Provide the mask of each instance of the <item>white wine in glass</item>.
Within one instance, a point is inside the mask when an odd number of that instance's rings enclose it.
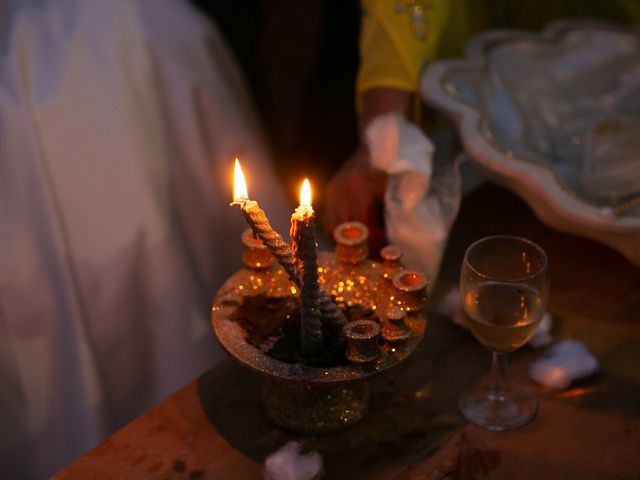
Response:
[[[544,314],[545,309],[542,294],[535,288],[524,284],[487,281],[470,290],[465,294],[463,307],[468,325],[477,339],[486,347],[492,350],[509,353],[519,348],[529,340],[537,328]]]
[[[472,333],[482,345],[493,352],[493,362],[489,382],[461,395],[458,402],[463,415],[471,421],[487,429],[499,431],[517,427],[531,420],[537,412],[537,401],[529,392],[520,387],[514,387],[507,382],[506,371],[506,355],[523,346],[533,335],[545,312],[548,293],[547,257],[543,249],[527,239],[511,236],[492,236],[476,241],[466,251],[461,271],[460,286],[463,310]]]

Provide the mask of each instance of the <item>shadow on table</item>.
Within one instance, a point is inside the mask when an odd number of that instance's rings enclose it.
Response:
[[[306,449],[319,451],[324,459],[327,478],[357,478],[372,469],[391,468],[400,471],[431,454],[439,445],[443,437],[465,423],[456,410],[455,399],[458,391],[472,380],[478,378],[489,365],[489,355],[474,343],[471,338],[443,317],[430,317],[429,332],[421,346],[411,359],[388,374],[372,382],[372,409],[359,424],[346,431],[327,436],[302,436],[285,433],[270,425],[261,413],[259,376],[231,362],[224,362],[200,378],[198,382],[200,400],[207,417],[216,430],[235,448],[259,463],[263,463],[266,456],[290,440],[298,440]]]

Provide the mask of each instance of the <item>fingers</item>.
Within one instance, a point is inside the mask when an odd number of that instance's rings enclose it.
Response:
[[[368,225],[372,223],[375,219],[371,212],[375,210],[375,200],[370,179],[369,172],[363,168],[349,168],[341,171],[330,181],[325,193],[325,211],[323,221],[326,234],[332,235],[333,230],[338,224],[348,221],[359,221]]]

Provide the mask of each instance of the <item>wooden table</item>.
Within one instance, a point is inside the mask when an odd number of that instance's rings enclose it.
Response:
[[[266,456],[292,438],[323,455],[327,479],[480,479],[640,479],[640,272],[614,251],[587,240],[561,234],[544,227],[521,201],[507,191],[485,184],[466,197],[450,238],[439,283],[433,291],[432,304],[456,283],[464,250],[470,242],[484,235],[500,233],[523,235],[541,244],[549,255],[551,278],[550,310],[556,320],[552,332],[556,338],[570,337],[582,340],[601,362],[601,373],[557,394],[532,384],[527,375],[528,365],[543,353],[526,347],[510,356],[511,380],[531,385],[541,401],[538,416],[532,423],[510,432],[492,433],[466,423],[456,409],[457,393],[489,371],[490,356],[470,335],[452,324],[447,318],[431,314],[427,333],[416,355],[389,375],[373,382],[372,412],[353,429],[333,436],[297,437],[272,428],[261,416],[259,397],[260,379],[231,360],[223,362],[158,405],[57,474],[55,479],[262,479],[262,464]]]

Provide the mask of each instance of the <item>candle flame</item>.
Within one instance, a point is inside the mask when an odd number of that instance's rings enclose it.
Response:
[[[242,202],[248,200],[248,194],[247,187],[244,175],[237,157],[235,161],[234,172],[234,179],[233,198],[234,202]]]
[[[300,206],[311,207],[311,189],[309,180],[305,179],[302,185],[300,192]]]

